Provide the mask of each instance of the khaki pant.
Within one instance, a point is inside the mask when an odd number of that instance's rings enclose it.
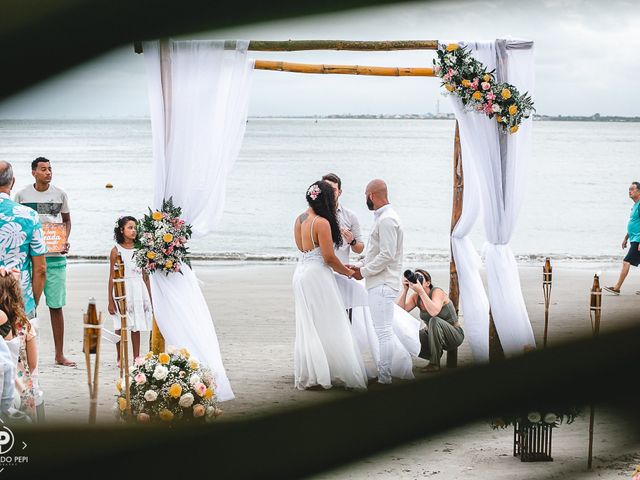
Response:
[[[419,333],[421,346],[419,357],[424,359],[429,360],[430,364],[440,366],[440,360],[444,350],[454,349],[460,346],[464,338],[464,334],[461,328],[457,328],[445,320],[439,317],[432,317],[427,324],[426,328],[421,329]]]

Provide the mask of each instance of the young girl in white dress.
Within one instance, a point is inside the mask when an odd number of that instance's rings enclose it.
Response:
[[[136,220],[133,216],[124,216],[119,218],[114,229],[114,236],[116,243],[110,253],[110,271],[108,285],[108,295],[109,301],[108,310],[114,320],[114,329],[117,334],[121,334],[121,319],[113,295],[114,266],[118,253],[121,255],[124,266],[124,271],[127,312],[127,324],[131,333],[131,338],[134,358],[140,357],[140,331],[151,331],[153,316],[149,279],[135,263],[133,259],[134,249],[134,243],[137,235]],[[118,366],[120,365],[120,343],[116,343]]]

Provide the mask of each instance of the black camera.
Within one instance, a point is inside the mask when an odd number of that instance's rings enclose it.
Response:
[[[403,274],[406,279],[411,283],[415,284],[419,282],[421,285],[424,281],[424,277],[420,273],[416,273],[410,270],[405,270],[404,274]]]

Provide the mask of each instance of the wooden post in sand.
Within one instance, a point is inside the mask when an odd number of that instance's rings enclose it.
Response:
[[[95,423],[96,419],[99,379],[100,349],[100,330],[102,327],[102,318],[97,313],[95,297],[89,299],[87,310],[84,316],[83,352],[85,356],[86,365],[90,398],[89,423]],[[95,365],[92,379],[90,356],[91,354],[95,354]]]
[[[127,404],[126,413],[131,416],[130,387],[129,364],[128,348],[129,346],[128,333],[127,308],[125,282],[125,267],[120,253],[118,253],[114,266],[113,285],[113,295],[116,303],[116,307],[121,319],[120,361],[120,378],[124,380],[125,396]]]
[[[592,330],[594,337],[598,335],[600,326],[601,314],[602,291],[599,284],[599,275],[595,273],[592,288],[590,294],[590,315]],[[592,469],[593,439],[594,422],[595,412],[595,407],[593,402],[590,407],[589,433],[588,454],[588,469]]]
[[[459,128],[458,122],[456,121],[454,141],[453,170],[453,200],[451,226],[450,233],[452,234],[462,213],[463,203],[464,181],[463,174]],[[456,265],[451,244],[450,270],[449,297],[454,306],[456,313],[459,311],[459,285]],[[457,349],[447,350],[447,368],[453,368],[457,367]]]

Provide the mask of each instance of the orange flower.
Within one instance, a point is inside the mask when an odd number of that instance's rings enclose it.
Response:
[[[167,269],[171,269],[173,266],[173,261],[171,260],[167,260],[165,264],[165,268]]]
[[[118,392],[122,392],[123,388],[122,382],[122,378],[119,378],[116,383],[116,387],[118,391]]]
[[[154,211],[152,214],[152,219],[157,221],[162,220],[163,217],[161,212],[157,211]]]
[[[168,392],[170,396],[174,398],[178,398],[181,396],[182,392],[182,387],[177,383],[173,383],[175,384],[172,384]]]
[[[518,109],[516,105],[511,105],[510,107],[509,105],[508,111],[510,115],[515,115],[517,113]]]
[[[461,83],[463,87],[469,88],[471,86],[471,82],[469,80],[465,79],[463,79]]]
[[[154,252],[150,251],[146,253],[146,257],[151,260],[153,260],[156,256],[156,254]]]
[[[485,74],[483,77],[483,81],[485,82],[489,82],[491,80],[491,76],[489,74]]]
[[[459,45],[457,44],[451,43],[453,44],[448,44],[446,48],[447,51],[450,52],[457,50],[459,47]]]
[[[208,400],[209,399],[213,396],[213,391],[211,389],[207,388],[204,395],[204,398]]]
[[[450,84],[446,84],[445,87],[449,92],[452,92],[455,88],[454,86]]]
[[[501,91],[501,95],[503,99],[507,99],[511,98],[511,93],[509,89],[505,88]]]
[[[125,411],[127,407],[127,402],[125,398],[121,397],[118,400],[118,406],[120,411]]]
[[[472,96],[473,99],[476,100],[480,100],[482,97],[482,93],[479,91],[475,91]]]
[[[145,360],[149,360],[153,355],[153,352],[151,351],[150,351],[144,356]]]
[[[496,120],[499,124],[500,123],[503,121],[503,117],[499,115],[496,116]]]
[[[519,127],[516,125],[515,125],[511,127],[510,130],[511,133],[516,133],[518,131]]]
[[[169,233],[165,233],[162,238],[165,243],[170,243],[173,239],[173,235]]]
[[[168,364],[170,360],[170,356],[166,353],[165,354],[164,352],[159,354],[158,361],[162,364]]]

